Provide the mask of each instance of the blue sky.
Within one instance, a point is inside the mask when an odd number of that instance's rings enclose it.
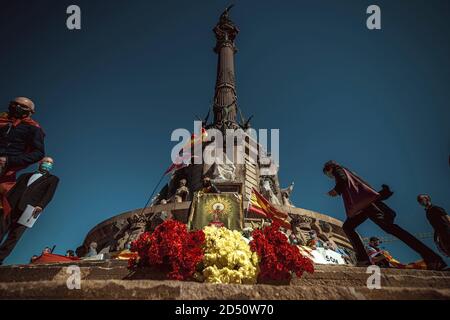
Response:
[[[344,216],[342,201],[325,196],[333,183],[322,174],[322,164],[332,158],[357,172],[374,186],[388,183],[396,193],[388,202],[398,213],[397,223],[414,233],[432,231],[415,199],[418,193],[429,193],[436,204],[450,209],[449,151],[450,147],[449,109],[450,49],[448,40],[450,31],[450,3],[446,1],[376,1],[382,11],[382,30],[370,31],[366,28],[366,9],[372,2],[362,0],[332,1],[237,1],[231,15],[241,31],[237,39],[236,74],[239,106],[246,117],[254,113],[254,128],[280,128],[280,177],[282,184],[296,183],[292,199],[297,206],[321,212],[343,220]],[[143,206],[150,192],[170,161],[170,133],[177,128],[192,128],[195,114],[205,114],[213,96],[216,62],[212,29],[223,9],[229,4],[225,1],[82,1],[18,0],[13,2],[1,1],[0,20],[0,102],[5,107],[14,96],[28,96],[36,102],[37,112],[35,117],[45,129],[47,153],[55,158],[55,173],[61,180],[57,194],[34,228],[26,233],[6,263],[23,263],[46,246],[56,245],[56,252],[63,253],[80,245],[88,231],[98,223],[117,214]],[[70,31],[65,28],[66,7],[77,3],[82,9],[82,31]],[[384,245],[400,260],[407,262],[419,259],[415,253],[399,242]],[[369,220],[357,230],[364,236],[384,234]],[[427,244],[435,248],[430,239]]]

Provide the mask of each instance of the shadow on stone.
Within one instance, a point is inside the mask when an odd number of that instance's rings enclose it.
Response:
[[[277,280],[269,279],[265,279],[267,280],[258,280],[258,282],[257,284],[265,285],[280,286],[286,286],[291,284],[291,279]]]
[[[124,280],[168,280],[167,275],[167,273],[161,271],[156,269],[150,268],[139,268],[135,270],[131,270],[129,274],[122,279]]]

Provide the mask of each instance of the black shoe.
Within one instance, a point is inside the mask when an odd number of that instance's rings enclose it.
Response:
[[[393,195],[393,193],[388,185],[384,184],[382,186],[382,190],[381,190],[378,192],[380,196],[379,199],[379,200],[383,201],[388,199],[389,198]]]

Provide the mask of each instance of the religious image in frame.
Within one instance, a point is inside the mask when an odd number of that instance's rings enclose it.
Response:
[[[190,230],[198,230],[209,225],[214,225],[218,227],[225,227],[232,230],[242,230],[243,224],[243,202],[242,195],[235,193],[204,193],[200,191],[195,193],[193,199],[190,211],[188,226]]]

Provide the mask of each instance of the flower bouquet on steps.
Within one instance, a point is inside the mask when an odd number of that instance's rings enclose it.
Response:
[[[254,230],[252,234],[253,240],[248,244],[240,232],[230,230],[224,227],[208,226],[201,230],[188,232],[186,224],[173,220],[167,220],[156,228],[153,233],[145,232],[131,245],[131,251],[138,254],[129,260],[129,268],[135,271],[143,271],[166,279],[177,280],[193,280],[202,282],[217,283],[252,284],[257,283],[286,284],[290,282],[293,274],[300,278],[304,272],[314,272],[313,262],[302,255],[296,246],[289,244],[287,237],[279,231],[279,226],[274,224],[261,230]]]

